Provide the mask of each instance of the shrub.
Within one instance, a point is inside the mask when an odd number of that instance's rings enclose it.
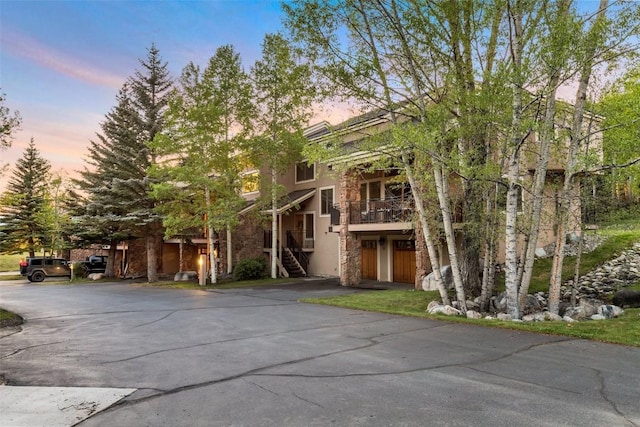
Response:
[[[267,264],[265,258],[261,257],[254,258],[249,258],[239,261],[234,270],[234,280],[254,280],[263,278],[266,276],[267,268]]]

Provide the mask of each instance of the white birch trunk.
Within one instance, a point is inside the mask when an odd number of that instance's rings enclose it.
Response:
[[[424,207],[422,195],[418,190],[417,182],[416,182],[412,166],[408,160],[404,152],[402,158],[403,164],[407,178],[410,184],[413,198],[414,198],[415,208],[418,212],[419,224],[422,229],[432,269],[443,304],[447,305],[451,304],[442,276],[440,262],[428,222],[426,212]]]
[[[233,270],[232,247],[233,249],[232,242],[232,235],[231,230],[227,227],[226,234],[226,239],[227,245],[226,243],[227,259],[227,274],[232,274]]]
[[[465,314],[467,310],[466,305],[466,298],[458,260],[455,238],[455,234],[453,228],[449,197],[448,192],[448,176],[444,167],[434,162],[433,169],[436,190],[442,214],[443,224],[448,252],[449,255],[453,281],[460,310]]]
[[[514,90],[511,138],[509,147],[507,181],[507,190],[505,220],[505,288],[507,300],[507,312],[512,318],[519,319],[520,315],[518,307],[518,292],[517,221],[519,175],[520,159],[520,152],[522,141],[520,135],[520,130],[522,118],[523,95],[522,58],[522,14],[516,9],[510,13],[510,25],[512,26],[511,51],[514,69]]]
[[[571,204],[571,198],[573,194],[575,183],[574,176],[577,166],[579,146],[583,134],[582,128],[587,91],[593,65],[593,55],[596,49],[595,45],[586,46],[585,62],[582,67],[575,101],[572,128],[569,147],[567,154],[564,183],[560,196],[558,223],[558,233],[556,239],[556,246],[553,261],[549,291],[548,310],[553,313],[557,314],[559,310],[565,243],[565,237],[569,223]],[[602,31],[599,27],[601,22],[605,17],[605,12],[608,5],[608,0],[601,0],[596,19],[589,32]]]
[[[210,224],[210,220],[207,214],[207,240],[209,256],[210,270],[210,279],[212,285],[217,283],[217,274],[216,261],[214,251],[214,243],[213,238],[214,232],[213,228]],[[211,211],[210,210],[211,204],[211,197],[209,188],[205,188],[205,195],[207,208],[207,212]]]
[[[278,228],[277,197],[276,188],[277,180],[276,175],[276,171],[272,169],[271,174],[271,181],[272,186],[271,191],[272,224],[271,229],[272,234],[271,249],[272,256],[271,259],[271,278],[276,279],[277,277],[278,235],[277,236]]]

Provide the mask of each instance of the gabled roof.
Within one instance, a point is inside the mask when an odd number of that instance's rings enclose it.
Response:
[[[284,197],[283,197],[278,204],[277,213],[280,214],[285,212],[291,209],[295,206],[299,204],[312,197],[316,192],[315,187],[310,189],[298,190],[289,193]],[[255,200],[254,201],[250,201],[248,205],[239,212],[239,214],[243,214],[253,209],[256,205]],[[271,213],[271,209],[264,211],[266,213]]]

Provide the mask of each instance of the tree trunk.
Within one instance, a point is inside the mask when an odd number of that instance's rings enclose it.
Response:
[[[227,274],[231,275],[233,272],[233,257],[232,259],[233,254],[232,247],[233,249],[232,242],[232,235],[231,230],[227,227],[226,234],[226,247],[227,257],[226,255],[227,261]]]
[[[156,282],[158,281],[159,262],[158,261],[160,255],[161,257],[161,249],[162,239],[157,233],[152,233],[146,237],[147,261],[147,278],[149,283]]]
[[[271,208],[272,212],[271,225],[272,238],[271,245],[271,278],[277,278],[277,269],[278,247],[278,217],[276,183],[277,185],[276,170],[271,170]]]
[[[217,268],[214,250],[214,230],[210,223],[209,213],[207,216],[207,240],[209,257],[210,271],[210,276],[211,284],[214,285],[217,283]],[[211,204],[211,197],[209,188],[205,188],[205,193],[207,212],[211,211],[210,210]]]
[[[608,5],[608,0],[601,0],[596,19],[586,38],[593,44],[586,46],[585,58],[587,58],[583,64],[580,73],[580,78],[575,101],[572,128],[566,162],[564,182],[560,197],[558,221],[558,233],[556,239],[556,246],[553,261],[552,272],[549,290],[548,311],[557,314],[559,310],[560,296],[560,290],[564,257],[565,240],[570,218],[571,200],[575,190],[575,176],[579,146],[583,134],[582,129],[587,90],[593,66],[593,56],[597,47],[593,40],[598,31],[603,31],[600,24],[605,18],[605,12]]]
[[[104,273],[106,277],[115,277],[115,262],[117,251],[117,245],[118,241],[112,240],[109,245],[108,255],[107,262],[105,268],[105,273]]]
[[[408,159],[407,155],[403,152],[401,156],[405,172],[410,185],[413,198],[414,198],[415,208],[418,212],[419,224],[422,229],[432,269],[443,304],[450,305],[450,301],[442,276],[440,262],[429,225],[424,205],[422,194],[414,175],[412,166]]]
[[[179,243],[179,270],[180,272],[184,271],[184,237],[181,237]]]
[[[464,313],[466,313],[466,299],[463,281],[460,272],[460,267],[458,262],[456,241],[455,240],[455,233],[453,229],[449,195],[448,194],[448,175],[444,167],[434,162],[433,167],[435,185],[442,214],[443,223],[447,247],[450,260],[450,264],[459,307],[458,308]]]

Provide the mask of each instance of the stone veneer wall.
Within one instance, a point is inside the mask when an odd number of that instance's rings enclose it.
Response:
[[[360,195],[359,187],[360,183],[359,177],[355,171],[341,172],[340,181],[340,186],[341,190],[339,198],[340,214],[340,282],[342,286],[354,286],[360,283],[361,277],[361,246],[356,234],[348,231],[348,219],[350,214],[349,205],[349,201],[360,201]]]
[[[263,251],[264,237],[264,228],[261,222],[250,214],[242,216],[240,223],[233,233],[232,238],[232,253],[234,266],[241,260],[249,258],[264,257]],[[223,252],[226,251],[226,243],[221,240],[221,248]],[[226,271],[226,263],[222,264]],[[220,237],[226,237],[226,232],[225,234]]]

